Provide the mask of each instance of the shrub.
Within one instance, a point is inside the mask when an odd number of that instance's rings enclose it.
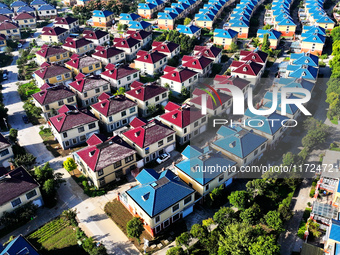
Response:
[[[32,219],[36,214],[37,206],[35,205],[31,202],[27,203],[28,204],[23,205],[11,212],[4,212],[2,217],[0,219],[0,225],[2,225],[6,227],[12,225],[24,224],[25,223]]]
[[[315,194],[315,188],[312,188],[309,195],[312,199],[313,198]]]

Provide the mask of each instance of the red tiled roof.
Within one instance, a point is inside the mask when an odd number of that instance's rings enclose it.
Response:
[[[243,63],[240,65],[234,70],[232,72],[241,74],[245,74],[255,76],[257,76],[260,72],[263,67],[261,64],[256,63],[252,61],[248,61],[244,63]]]
[[[53,85],[46,83],[45,83],[39,88],[42,90],[44,90],[53,86]]]
[[[138,81],[134,81],[130,86],[131,89],[139,87],[144,85],[144,84]]]
[[[11,19],[11,18],[5,15],[0,14],[0,22],[3,22],[7,20],[8,21],[12,20]]]
[[[107,81],[103,79],[99,76],[95,75],[91,75],[91,76],[84,77],[75,81],[72,82],[68,85],[71,87],[82,93],[83,92],[95,89],[96,88],[104,86],[105,84],[109,84],[108,81]]]
[[[115,56],[120,54],[124,52],[124,51],[119,49],[115,47],[111,47],[106,49],[105,48],[101,46],[97,46],[96,51],[96,52],[91,55],[96,56],[103,58],[108,59]]]
[[[147,120],[144,119],[139,117],[135,117],[130,123],[130,127],[135,128],[141,126],[143,126],[147,124]]]
[[[64,33],[65,32],[69,30],[59,27],[53,27],[55,28],[48,27],[44,27],[43,29],[44,33],[43,31],[42,35],[55,36],[57,36]]]
[[[33,73],[43,79],[48,79],[56,76],[59,75],[67,73],[68,73],[72,72],[67,68],[60,66],[55,65],[51,65],[43,67]]]
[[[242,61],[244,62],[250,60],[254,62],[264,64],[266,62],[268,55],[268,54],[262,51],[247,51],[241,50],[240,53],[240,60],[242,56]]]
[[[135,74],[133,73],[138,73],[139,71],[130,67],[126,66],[121,66],[116,68],[115,69],[114,64],[112,68],[110,64],[106,66],[106,69],[108,69],[100,74],[101,76],[105,76],[115,80],[118,80],[130,75]],[[107,68],[109,67],[110,69]]]
[[[175,68],[177,67],[174,67],[166,65],[164,68],[163,73],[164,71],[164,74],[171,72],[177,69]]]
[[[91,135],[89,139],[86,142],[89,146],[96,145],[106,141],[107,139],[108,138],[105,135],[101,134],[94,133],[96,134]]]
[[[198,73],[194,71],[187,68],[181,69],[177,69],[175,68],[174,70],[167,73],[160,77],[162,78],[171,80],[175,82],[181,82],[181,83],[196,75]]]
[[[62,45],[65,47],[75,48],[76,49],[92,43],[92,41],[88,40],[87,39],[83,37],[79,39],[74,39],[69,37],[65,40],[67,41]]]
[[[223,49],[218,48],[214,46],[202,46],[196,45],[194,48],[194,54],[196,55],[200,54],[204,56],[204,57],[211,58],[215,58],[219,55],[222,50]]]
[[[125,32],[131,36],[128,36],[134,39],[136,39],[140,41],[143,40],[152,34],[153,33],[144,30],[136,31],[128,30],[129,31]]]
[[[86,164],[91,170],[95,172],[100,170],[126,158],[135,154],[137,152],[130,146],[119,136],[114,136],[106,141],[95,145],[89,146],[76,152],[79,156]]]
[[[18,26],[17,25],[13,23],[8,21],[3,21],[5,22],[0,23],[0,30],[6,30],[13,29],[17,29],[20,27]]]
[[[149,63],[153,64],[156,63],[161,60],[167,57],[165,54],[156,51],[149,53],[150,52],[140,50],[137,54],[138,58],[134,60],[137,61],[145,63]]]
[[[74,68],[79,70],[85,67],[93,65],[98,63],[102,63],[98,59],[85,55],[84,56],[76,58],[72,58],[72,59],[65,63],[65,65],[68,65]]]
[[[56,17],[55,20],[54,24],[58,24],[57,25],[59,24],[68,25],[73,23],[77,21],[79,19],[74,18],[67,16],[69,17]]]
[[[89,39],[94,39],[98,40],[104,37],[110,33],[108,33],[106,32],[98,29],[98,30],[93,31],[89,30],[84,30],[83,33],[84,38]]]
[[[61,47],[57,46],[53,46],[49,47],[48,46],[46,47],[42,47],[42,49],[36,52],[36,54],[41,56],[45,58],[59,54],[62,54],[68,52],[68,51]]]
[[[114,46],[118,48],[131,48],[139,43],[140,43],[140,41],[130,37],[126,38],[115,38],[114,41]]]
[[[75,96],[75,94],[64,86],[53,86],[55,87],[50,87],[42,90],[32,95],[33,98],[41,104],[39,105],[44,105],[59,101],[60,100],[65,99],[70,97]]]
[[[173,102],[169,101],[165,107],[164,110],[166,111],[170,111],[175,110],[180,108],[181,106]]]
[[[105,92],[103,93],[99,96],[98,95],[98,100],[101,101],[106,100],[104,99],[108,99],[113,95],[110,93]]]
[[[137,127],[129,130],[123,133],[123,135],[141,148],[145,148],[161,140],[176,132],[159,121],[157,120],[153,120],[149,122],[146,125]]]
[[[220,84],[228,84],[236,86],[242,90],[243,89],[248,85],[250,84],[250,81],[240,78],[237,75],[236,77],[234,76],[216,75],[214,79],[214,83],[215,81],[218,82]],[[218,88],[218,89],[223,91],[230,92],[230,90],[225,88]]]
[[[24,12],[21,13],[14,17],[14,20],[19,20],[30,19],[34,19],[36,18],[32,15],[28,13]]]
[[[50,122],[55,128],[59,133],[62,132],[69,130],[76,127],[77,126],[88,124],[93,122],[98,121],[93,115],[90,111],[85,108],[86,109],[78,110],[70,110],[72,111],[62,113],[58,115],[54,116],[49,119]]]
[[[202,103],[202,94],[207,94],[206,92],[200,89],[196,88],[193,92],[194,95],[198,95],[197,96],[191,99],[190,102],[191,103],[198,105],[201,105]],[[221,106],[220,102],[215,96],[216,105],[214,102],[212,98],[213,97],[207,96],[207,108],[210,109],[214,110]],[[228,102],[231,98],[232,97],[224,93],[218,92],[217,92],[223,104],[227,102]],[[211,90],[209,89],[207,90],[211,92]],[[214,93],[213,95],[215,95]]]
[[[157,51],[160,52],[170,53],[176,50],[179,46],[179,45],[173,42],[166,41],[164,42],[153,41],[152,45],[152,49]]]
[[[183,128],[187,126],[196,121],[202,117],[201,110],[195,107],[186,105],[179,108],[163,114],[159,117],[181,128]]]
[[[145,85],[138,87],[126,92],[129,96],[133,97],[140,100],[145,101],[150,99],[167,91],[169,91],[167,89],[158,85],[154,85],[153,84],[149,85]]]
[[[213,62],[214,61],[210,59],[203,56],[197,57],[193,56],[189,56],[185,55],[182,59],[182,66],[190,68],[202,70],[207,67],[207,66]]]
[[[128,109],[137,105],[137,103],[136,103],[122,95],[118,96],[114,96],[107,99],[101,101],[92,105],[91,107],[107,117],[115,114]]]

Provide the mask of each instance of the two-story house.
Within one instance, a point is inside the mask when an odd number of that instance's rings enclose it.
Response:
[[[232,43],[237,44],[238,32],[230,28],[226,28],[228,29],[215,29],[214,32],[213,43],[224,47],[224,49],[230,49],[230,47]]]
[[[167,58],[170,59],[180,54],[180,45],[177,44],[172,42],[166,41],[163,42],[153,41],[152,45],[152,49],[153,51],[157,51],[163,54],[167,55]]]
[[[7,39],[19,39],[21,38],[20,27],[16,24],[9,21],[5,21],[0,23],[0,34],[4,35],[6,38]]]
[[[135,31],[129,30],[125,33],[130,36],[129,37],[137,40],[140,41],[141,45],[139,46],[143,49],[146,48],[150,48],[149,47],[152,41],[152,33],[144,30]]]
[[[58,110],[59,114],[50,118],[48,123],[51,127],[52,133],[63,149],[74,147],[80,144],[85,143],[88,138],[93,134],[99,132],[99,126],[98,121],[91,112],[87,109],[78,109],[72,106],[65,105]]]
[[[53,63],[64,63],[64,62],[69,60],[71,55],[71,53],[59,46],[49,46],[45,44],[44,44],[39,51],[36,52],[36,61],[39,66],[45,62],[52,64]]]
[[[74,78],[77,79],[69,84],[69,88],[77,95],[77,99],[80,106],[82,107],[86,107],[90,105],[98,102],[98,97],[103,93],[109,93],[110,91],[110,86],[109,82],[103,79],[96,75],[87,76],[87,77],[81,73]]]
[[[92,18],[92,22],[94,27],[102,27],[104,28],[109,27],[113,24],[114,18],[114,13],[110,11],[106,10],[94,10],[93,13]]]
[[[65,84],[72,79],[72,75],[71,71],[67,68],[62,66],[54,65],[50,65],[46,63],[44,63],[40,69],[36,71],[35,71],[33,76],[37,83],[38,87],[40,87],[44,84],[46,83],[59,85],[60,84]]]
[[[198,73],[199,74],[199,78],[208,77],[211,72],[212,67],[213,63],[213,60],[210,59],[203,56],[189,56],[185,55],[182,59],[182,66],[194,71]]]
[[[136,56],[137,52],[141,49],[142,45],[140,40],[135,39],[131,37],[127,37],[129,38],[115,38],[114,41],[114,46],[119,49],[124,51],[126,56],[126,60],[128,61],[132,61]]]
[[[45,4],[45,5],[40,6],[37,11],[37,16],[38,14],[39,19],[53,19],[57,17],[57,9],[53,6],[49,4]]]
[[[92,112],[99,120],[100,124],[104,129],[108,133],[127,125],[136,117],[138,116],[138,112],[137,103],[129,99],[122,95],[116,96],[111,96],[107,99],[101,100],[97,103],[91,106]]]
[[[40,9],[38,8],[41,7],[43,5],[44,5],[48,4],[44,1],[42,0],[33,0],[30,4],[30,6],[34,8],[36,10]]]
[[[100,188],[113,181],[118,181],[132,170],[136,168],[136,151],[119,136],[114,136],[107,140],[103,141],[100,139],[92,139],[97,135],[93,134],[87,142],[88,146],[75,152],[73,156],[82,173],[91,180],[95,187]]]
[[[108,65],[109,63],[116,64],[121,62],[125,62],[125,52],[115,47],[109,47],[109,48],[101,46],[97,46],[95,50],[95,53],[92,54],[92,57],[97,59],[100,60],[103,65]]]
[[[4,167],[6,167],[10,166],[9,160],[13,158],[14,156],[11,143],[4,137],[2,133],[0,133],[0,164]]]
[[[46,83],[46,88],[32,95],[32,97],[36,106],[42,109],[42,116],[47,120],[58,113],[57,111],[64,105],[70,105],[77,106],[77,102],[75,93],[74,93],[69,89],[62,85],[58,86],[49,86]]]
[[[16,13],[17,13],[18,9],[25,6],[28,6],[27,3],[26,3],[22,1],[18,0],[10,4],[10,9],[11,9]]]
[[[86,55],[82,56],[81,57],[76,54],[75,54],[71,56],[71,60],[70,60],[65,63],[65,67],[69,68],[76,75],[80,73],[87,74],[100,74],[102,69],[102,67],[101,62],[97,59]]]
[[[230,66],[232,76],[237,76],[244,79],[248,80],[254,86],[256,86],[260,80],[261,77],[264,70],[264,65],[254,62],[251,60],[246,61],[248,62],[234,61],[232,62]]]
[[[209,59],[213,60],[214,63],[220,63],[221,61],[222,51],[223,50],[212,45],[208,46],[201,46],[197,45],[194,47],[193,54],[195,56],[203,56]]]
[[[127,131],[122,134],[124,140],[134,148],[137,152],[140,157],[143,158],[144,163],[147,163],[156,159],[160,155],[166,152],[169,153],[174,150],[176,146],[175,131],[169,127],[157,120],[153,120],[142,126],[135,127]]]
[[[24,28],[29,27],[33,28],[36,27],[36,20],[35,16],[32,15],[28,13],[23,12],[14,17],[14,21],[16,21],[20,28]]]
[[[69,51],[79,55],[83,55],[94,50],[94,46],[93,42],[83,37],[78,39],[74,38],[68,37],[62,47]]]
[[[128,25],[130,21],[141,21],[142,19],[142,17],[137,14],[133,13],[121,13],[119,17],[119,23],[124,25],[124,24]]]
[[[201,114],[201,110],[193,106],[185,105],[181,106],[171,102],[165,108],[166,112],[159,117],[162,122],[176,131],[176,136],[177,140],[181,145],[186,143],[192,139],[205,132],[207,128],[207,116]]]
[[[154,108],[158,109],[159,107],[164,106],[168,103],[168,96],[169,90],[156,84],[143,84],[139,82],[134,82],[131,86],[131,90],[126,92],[126,96],[137,103],[138,105],[139,114],[143,117],[147,116],[153,113],[150,108]]]
[[[84,38],[88,40],[92,41],[95,46],[102,45],[109,45],[110,43],[110,36],[108,32],[98,29],[93,31],[89,30],[84,30],[83,33]]]
[[[157,51],[148,52],[143,50],[141,50],[137,53],[137,57],[134,61],[135,65],[135,68],[140,69],[143,74],[147,74],[152,76],[155,74],[161,73],[164,67],[167,63],[167,55],[164,54]]]
[[[56,17],[54,21],[54,26],[58,26],[68,30],[68,31],[72,33],[73,32],[77,32],[79,29],[79,20],[75,18],[68,16],[64,17]]]
[[[69,31],[67,29],[56,26],[57,27],[44,27],[42,32],[41,35],[41,40],[45,42],[52,43],[60,43],[64,42],[69,35]]]

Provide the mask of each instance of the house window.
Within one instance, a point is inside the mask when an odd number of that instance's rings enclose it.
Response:
[[[95,68],[99,68],[100,67],[100,63],[96,63],[95,66]]]
[[[95,91],[95,93],[99,93],[100,92],[100,88],[96,88]]]
[[[164,142],[163,144],[163,140],[162,140],[158,142],[158,147],[159,147],[163,146]]]
[[[114,168],[117,168],[121,166],[122,165],[121,160],[118,161],[114,163]]]
[[[112,122],[113,121],[113,117],[111,115],[109,118],[109,122]]]
[[[171,142],[173,139],[173,135],[172,135],[168,137],[167,138],[167,142]]]
[[[258,153],[258,150],[255,150],[254,155],[255,157]]]
[[[145,149],[145,154],[149,154],[150,150],[149,151],[149,147]]]
[[[99,179],[99,184],[100,186],[104,186],[106,184],[105,179],[106,178],[103,178]]]
[[[133,73],[133,78],[137,78],[137,73],[135,73],[134,75]]]
[[[86,140],[86,135],[83,135],[79,137],[79,139],[81,142]]]
[[[104,85],[103,88],[104,92],[106,90],[108,90],[108,85]]]
[[[179,204],[177,204],[172,207],[172,212],[174,212],[178,210],[179,208]]]
[[[204,117],[201,119],[201,123],[204,123],[206,121],[206,117]]]
[[[74,98],[72,97],[70,98],[68,98],[67,101],[69,103],[74,102]]]
[[[224,174],[223,174],[219,177],[218,181],[221,182],[224,178]]]
[[[184,199],[184,205],[185,205],[191,202],[192,200],[192,196],[190,196]]]
[[[266,144],[263,144],[261,147],[261,151],[265,149]]]
[[[134,157],[134,155],[132,155],[125,158],[125,163],[127,163],[133,161]]]
[[[123,119],[122,121],[122,125],[126,125],[128,121],[126,120],[128,119]]]
[[[166,98],[166,95],[168,94],[164,93],[162,94],[162,98]]]
[[[198,122],[197,120],[194,124],[194,127],[197,127],[198,126]]]
[[[159,97],[158,95],[155,99],[156,102],[159,101]]]
[[[159,215],[155,217],[155,223],[158,223],[160,220],[160,216]]]
[[[180,217],[180,214],[179,213],[175,215],[172,217],[172,222],[173,222],[177,221]]]
[[[86,91],[85,93],[84,91],[84,97],[86,98],[88,96]]]
[[[130,108],[129,112],[131,113],[129,114],[136,112],[136,108],[134,107],[132,108]]]
[[[64,58],[67,57],[67,53],[64,53],[63,56]],[[66,78],[66,75],[65,76]]]
[[[209,189],[209,184],[205,186],[205,191],[208,191]]]
[[[122,117],[126,116],[126,111],[122,111],[121,114]]]
[[[28,200],[37,195],[37,193],[35,189],[31,191],[27,193],[26,192],[26,196],[27,200]]]
[[[69,147],[70,145],[69,141],[65,141],[65,147]]]
[[[46,105],[45,108],[47,110],[51,109],[50,108],[49,105]]]
[[[63,135],[64,138],[67,138],[68,137],[67,132],[64,132]]]
[[[64,103],[62,100],[60,101],[58,101],[58,106],[62,106]]]
[[[194,133],[195,136],[198,135],[198,130],[195,130]]]
[[[11,202],[13,208],[21,204],[21,200],[22,199],[18,198],[12,201]]]
[[[62,76],[60,75],[59,75],[56,77],[58,81],[62,80]]]
[[[0,156],[2,157],[9,154],[9,150],[7,149],[4,150],[0,152]]]
[[[92,123],[88,125],[89,129],[92,129],[96,127],[96,124],[94,123]]]
[[[187,133],[187,128],[184,128],[184,134]]]
[[[98,176],[102,176],[104,174],[103,169],[100,169],[98,172]]]
[[[130,81],[131,80],[131,76],[127,76],[127,81]]]
[[[170,221],[168,218],[167,220],[163,222],[163,227],[165,228],[169,226],[170,225]]]
[[[85,131],[84,127],[79,127],[78,129],[78,133],[81,133]]]
[[[89,69],[90,71],[93,70],[93,65],[89,66]]]

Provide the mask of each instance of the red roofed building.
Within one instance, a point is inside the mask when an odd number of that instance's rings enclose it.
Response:
[[[152,50],[157,51],[166,55],[167,55],[167,58],[170,59],[177,55],[179,55],[180,51],[180,45],[177,44],[173,42],[167,41],[162,42],[154,41],[153,40],[152,46]]]
[[[84,55],[84,54],[93,50],[94,50],[94,43],[91,41],[83,37],[78,39],[74,38],[68,37],[65,42],[65,43],[61,46],[67,50],[79,55]]]
[[[127,37],[129,38],[115,38],[114,41],[114,46],[119,49],[124,51],[125,52],[127,61],[132,61],[136,56],[137,52],[141,49],[142,45],[141,41],[133,38],[131,37]]]
[[[165,88],[155,84],[151,84],[149,85],[145,84],[134,88],[129,91],[125,93],[127,97],[136,102],[138,105],[139,112],[140,116],[144,117],[148,116],[152,114],[151,109],[154,110],[158,109],[159,107],[164,106],[168,103],[168,90]]]
[[[140,69],[143,74],[147,74],[152,76],[155,74],[162,72],[163,69],[167,62],[167,55],[164,54],[156,51],[149,52],[141,50],[137,53],[137,57],[134,61],[135,65],[136,68]]]
[[[93,104],[98,102],[98,97],[103,93],[110,93],[110,90],[111,91],[109,82],[103,79],[99,76],[97,75],[93,75],[85,77],[85,75],[81,74],[80,74],[75,77],[76,80],[70,83],[69,86],[72,91],[77,95],[78,102],[81,107],[86,107]]]
[[[9,19],[8,21],[0,22],[0,34],[6,36],[6,39],[12,38],[13,39],[20,39],[21,37],[21,35],[20,30],[18,25],[12,22],[11,23]]]
[[[100,61],[98,59],[85,55],[84,56],[72,55],[70,60],[65,63],[65,67],[69,68],[76,75],[80,73],[87,74],[96,74],[96,75],[100,74],[102,70],[102,66]]]
[[[41,36],[41,40],[48,43],[54,43],[52,42],[58,43],[60,43],[64,42],[69,35],[69,31],[67,29],[56,26],[57,27],[44,27]]]
[[[210,59],[203,56],[189,56],[185,55],[182,59],[182,66],[199,73],[199,77],[207,77],[211,72],[212,67],[213,63],[213,60]]]
[[[232,96],[231,92],[229,89],[225,88],[223,88],[223,84],[229,85],[233,85],[242,90],[245,95],[245,99],[247,96],[247,91],[250,85],[250,82],[247,80],[240,78],[237,76],[236,76],[216,75],[214,79],[214,85],[218,85],[214,88],[217,89],[221,92],[224,93],[225,93],[231,96]]]
[[[110,43],[110,36],[108,32],[98,29],[94,31],[88,30],[84,30],[83,33],[84,38],[85,38],[88,40],[92,41],[95,46],[102,45],[109,45]]]
[[[210,59],[214,61],[214,63],[221,63],[222,49],[216,47],[211,45],[212,46],[202,46],[196,45],[194,48],[194,55],[197,56],[203,56]]]
[[[231,75],[240,77],[245,79],[249,81],[255,86],[256,86],[260,79],[264,70],[265,66],[254,62],[250,60],[246,62],[234,61],[232,62],[230,67],[231,71]]]
[[[70,59],[71,53],[59,46],[51,46],[43,45],[41,50],[37,51],[36,54],[36,62],[40,65],[45,62],[52,64],[53,63],[62,63]]]
[[[239,61],[244,62],[250,61],[250,60],[254,62],[259,64],[264,65],[267,63],[268,55],[268,54],[262,51],[258,50],[251,51],[247,51],[241,50],[240,52],[240,56]]]
[[[20,13],[12,19],[14,19],[16,21],[20,28],[30,27],[32,28],[36,27],[36,17],[33,15],[25,12],[21,12],[23,13]]]
[[[134,118],[130,123],[130,126],[131,128],[135,128],[141,126],[143,126],[147,124],[147,120],[144,119],[139,117]]]
[[[173,92],[176,97],[182,93],[182,89],[185,88],[189,91],[191,91],[194,87],[198,80],[198,73],[190,69],[181,67],[177,67],[166,66],[164,69],[164,75],[160,77],[161,81],[161,85],[164,87],[167,84],[172,92]]]
[[[166,152],[168,153],[174,150],[176,145],[175,136],[175,131],[157,120],[152,120],[145,125],[136,127],[131,129],[127,131],[122,134],[124,140],[133,147],[134,147],[138,154],[138,155],[142,157],[145,163],[155,160],[158,156]]]
[[[137,103],[129,99],[122,95],[117,96],[112,96],[97,103],[91,106],[93,114],[97,117],[100,121],[101,126],[107,131],[105,132],[111,132],[124,126],[128,125],[134,118],[138,116],[138,112]]]
[[[66,86],[60,85],[62,86],[44,86],[44,89],[32,95],[34,102],[36,106],[42,109],[42,113],[43,117],[47,120],[51,117],[57,114],[57,110],[58,110],[64,105],[69,104],[67,105],[77,106],[76,96],[72,91],[65,87]]]
[[[193,106],[186,105],[178,106],[175,110],[173,103],[169,108],[174,110],[168,111],[159,117],[162,123],[170,127],[176,131],[176,136],[177,140],[181,145],[187,143],[191,139],[195,138],[200,134],[206,131],[207,125],[207,116],[201,114],[201,110]]]
[[[140,41],[141,43],[141,48],[145,48],[149,46],[151,44],[152,40],[152,33],[148,31],[142,30],[137,31],[129,30],[125,33],[129,35],[129,37]]]
[[[74,107],[65,105],[58,110],[59,114],[50,118],[48,123],[51,127],[52,132],[55,137],[58,141],[64,150],[65,149],[76,146],[83,143],[94,133],[99,133],[99,128],[98,121],[90,111],[86,109],[79,110]]]
[[[132,170],[136,169],[136,164],[137,154],[134,148],[129,145],[119,136],[115,136],[105,141],[101,141],[100,139],[96,139],[98,143],[96,144],[90,145],[74,153],[75,160],[83,174],[90,179],[93,184],[98,188],[100,188],[113,181],[118,181]],[[95,134],[88,139],[97,138]]]
[[[34,79],[36,80],[38,87],[39,87],[46,83],[58,85],[63,85],[68,83],[72,78],[72,74],[70,70],[68,68],[56,65],[50,65],[46,62],[41,65],[42,67],[38,70],[34,72]]]
[[[97,46],[95,50],[95,53],[92,54],[92,57],[97,59],[101,61],[103,65],[108,65],[109,63],[116,64],[121,62],[125,62],[125,52],[115,47],[111,47],[107,48],[102,46]]]
[[[63,28],[69,30],[69,32],[75,32],[79,30],[79,20],[75,18],[67,16],[68,17],[56,17],[54,23],[55,26],[58,26]]]

